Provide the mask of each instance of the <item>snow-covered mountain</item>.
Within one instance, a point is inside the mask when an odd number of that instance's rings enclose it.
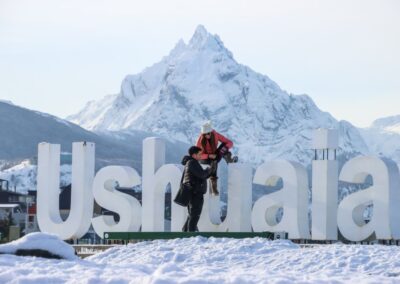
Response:
[[[0,127],[2,134],[0,141],[0,160],[10,160],[25,159],[37,156],[38,143],[45,141],[46,142],[61,144],[63,152],[71,152],[72,142],[79,141],[87,141],[96,142],[96,152],[100,160],[127,155],[128,150],[112,140],[86,130],[70,122],[48,114],[34,111],[4,102],[0,102]]]
[[[400,115],[396,116],[392,116],[378,119],[374,121],[370,127],[359,129],[370,150],[373,154],[390,158],[397,162],[400,166]]]
[[[370,128],[373,129],[384,131],[391,133],[400,134],[400,115],[395,115],[397,116],[391,116],[378,119],[373,122]]]
[[[65,120],[48,114],[30,110],[8,103],[0,102],[0,127],[2,135],[0,143],[0,166],[12,160],[21,160],[37,156],[37,151],[38,143],[45,141],[51,143],[61,144],[62,152],[71,152],[72,146],[72,142],[81,141],[88,141],[96,143],[96,166],[102,166],[112,163],[117,164],[132,165],[141,171],[142,143],[143,139],[150,136],[154,136],[154,134],[141,131],[120,131],[117,133],[106,131],[94,133],[86,130],[79,126]],[[172,161],[179,160],[181,152],[186,150],[186,145],[172,140],[167,142],[167,160]]]
[[[355,155],[368,153],[368,149],[357,129],[347,122],[335,120],[329,113],[321,111],[307,95],[292,95],[283,90],[270,78],[236,62],[232,54],[217,35],[211,35],[203,26],[199,26],[188,44],[181,39],[172,51],[159,62],[135,75],[128,75],[122,82],[120,94],[107,96],[101,100],[89,102],[79,113],[69,116],[67,119],[89,130],[99,131],[110,130],[117,131],[133,129],[156,133],[188,143],[193,143],[198,136],[202,122],[206,120],[212,120],[215,129],[225,134],[234,141],[237,153],[243,161],[248,161],[255,165],[267,160],[282,158],[298,161],[304,164],[309,164],[313,154],[311,150],[311,136],[314,129],[319,127],[339,129],[341,134],[340,149],[341,159],[347,159]]]
[[[36,173],[37,169],[34,159],[37,155],[38,143],[45,142],[61,144],[62,158],[62,174],[61,185],[68,184],[70,177],[68,173],[68,166],[71,162],[71,155],[65,154],[71,152],[72,142],[81,141],[88,141],[96,143],[96,168],[111,165],[130,165],[141,173],[142,151],[142,140],[155,134],[139,131],[120,131],[116,133],[108,131],[94,133],[84,129],[72,123],[54,116],[20,107],[8,102],[0,101],[0,128],[1,132],[0,147],[0,177],[9,181],[11,186],[19,191],[23,191],[36,188]],[[183,154],[188,149],[186,144],[173,141],[167,141],[167,161],[175,163],[179,162]],[[29,158],[34,163],[22,161]]]
[[[16,190],[19,192],[25,193],[29,190],[33,190],[36,189],[37,166],[32,164],[29,160],[24,160],[19,164],[15,166],[0,172],[0,179],[3,179],[9,181],[10,190]],[[60,186],[68,186],[71,182],[71,165],[63,164],[60,168]]]

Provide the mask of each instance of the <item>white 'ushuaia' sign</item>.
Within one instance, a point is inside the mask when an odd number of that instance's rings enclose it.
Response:
[[[361,241],[374,235],[378,239],[400,239],[400,177],[398,167],[394,162],[374,157],[360,156],[347,161],[338,176],[338,163],[335,159],[314,160],[312,164],[312,214],[311,231],[308,213],[308,179],[306,169],[296,162],[277,160],[264,163],[257,168],[253,178],[251,166],[246,164],[228,164],[228,203],[226,219],[221,223],[219,213],[219,198],[206,193],[204,206],[198,226],[200,231],[259,232],[263,231],[278,232],[286,231],[291,239],[338,240],[338,228],[343,236],[350,241]],[[73,143],[71,209],[68,217],[64,222],[60,216],[59,204],[60,145],[44,143],[39,143],[37,190],[37,214],[40,231],[56,234],[63,239],[80,238],[87,232],[91,224],[98,235],[103,238],[104,232],[155,231],[164,231],[164,208],[166,186],[170,184],[173,198],[177,194],[182,173],[182,165],[165,164],[165,142],[159,138],[148,138],[143,141],[143,158],[142,179],[134,168],[123,166],[110,166],[100,169],[95,176],[95,147],[93,143],[79,142]],[[336,130],[319,129],[314,132],[314,149],[325,149],[337,149],[338,135]],[[356,192],[346,197],[338,204],[338,180],[355,184],[364,184],[368,176],[372,177],[373,185],[367,189]],[[252,184],[273,185],[280,179],[284,182],[282,189],[276,192],[264,195],[252,205]],[[187,209],[172,203],[171,208],[171,231],[180,231],[187,216]],[[116,186],[131,187],[142,184],[142,205],[133,197],[116,190]],[[102,207],[119,215],[120,219],[117,224],[112,216],[93,216],[93,208],[94,200]],[[363,214],[366,207],[373,203],[373,216],[367,224],[364,220]],[[283,208],[284,213],[280,222],[275,221],[278,208]]]

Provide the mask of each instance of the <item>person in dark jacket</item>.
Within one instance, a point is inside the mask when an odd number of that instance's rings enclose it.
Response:
[[[185,166],[184,171],[183,181],[181,182],[191,191],[190,200],[188,206],[188,211],[189,215],[182,229],[184,231],[188,232],[192,232],[196,231],[198,222],[201,214],[204,200],[203,196],[207,191],[207,179],[213,174],[216,169],[216,163],[211,163],[211,168],[203,169],[199,162],[201,158],[201,148],[195,146],[190,147],[188,152],[190,156],[185,156],[182,161],[182,164]]]

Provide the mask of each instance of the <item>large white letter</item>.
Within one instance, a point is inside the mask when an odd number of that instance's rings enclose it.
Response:
[[[37,203],[37,211],[38,223],[41,231],[55,234],[64,239],[77,239],[81,237],[88,231],[93,211],[93,198],[91,190],[91,186],[93,181],[95,160],[95,147],[94,143],[80,142],[75,142],[73,146],[72,173],[71,204],[70,212],[66,221],[62,220],[59,210],[60,176],[60,145],[45,143],[40,143],[38,149]]]
[[[314,149],[323,151],[323,160],[314,160],[312,163],[312,239],[317,240],[337,240],[337,215],[338,193],[338,163],[335,158],[334,160],[329,160],[329,151],[334,152],[338,147],[338,131],[333,129],[319,129],[314,131],[313,147]],[[316,154],[316,159],[318,158]]]
[[[142,231],[164,231],[165,192],[167,185],[171,184],[171,202],[178,192],[182,175],[181,166],[171,164],[165,165],[165,142],[159,138],[151,137],[145,139],[143,143],[142,194],[143,213],[142,216]],[[187,215],[187,209],[172,202],[171,203],[171,231],[181,231]]]
[[[308,179],[306,169],[298,163],[281,160],[278,160],[262,164],[257,170],[254,177],[254,183],[262,185],[275,185],[281,177],[283,181],[283,188],[277,192],[272,193],[265,195],[255,202],[252,213],[252,225],[254,231],[287,232],[290,239],[309,238],[310,234],[308,220]],[[278,224],[276,221],[276,216],[279,208],[283,208],[283,215],[282,219]]]
[[[373,186],[361,191],[352,194],[343,199],[338,208],[338,226],[343,236],[350,241],[362,241],[375,233],[377,239],[398,239],[400,236],[400,214],[397,212],[400,207],[400,181],[398,167],[394,162],[373,157],[356,157],[345,164],[340,175],[340,180],[345,182],[361,184],[365,182],[368,175],[372,175]],[[373,205],[373,215],[371,220],[366,224],[363,218],[363,213],[366,207],[372,203]]]
[[[95,231],[102,239],[104,236],[104,232],[122,232],[139,231],[141,223],[141,207],[139,201],[135,198],[129,195],[116,190],[116,186],[129,188],[140,184],[140,177],[137,172],[133,168],[122,166],[109,166],[101,169],[95,176],[93,184],[93,194],[96,201],[102,207],[118,214],[120,218],[118,223],[115,222],[113,216],[99,216],[92,219],[92,224]]]
[[[212,222],[216,220],[210,220],[210,205],[209,201],[210,195],[208,189],[205,199],[204,205],[198,226],[200,231],[215,231],[246,232],[251,231],[251,215],[252,193],[252,167],[246,164],[228,164],[228,196],[227,215],[225,220],[220,224]],[[220,223],[220,218],[218,214],[218,220]],[[217,202],[218,210],[219,213],[219,205]]]

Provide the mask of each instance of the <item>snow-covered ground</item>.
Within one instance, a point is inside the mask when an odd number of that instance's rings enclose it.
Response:
[[[260,238],[243,239],[211,238],[195,237],[197,238],[151,241],[112,248],[104,252],[85,259],[58,260],[8,255],[0,255],[0,283],[343,283],[400,283],[400,248],[396,246],[386,246],[376,245],[372,246],[350,245],[321,245],[304,249],[289,241],[270,241]]]

